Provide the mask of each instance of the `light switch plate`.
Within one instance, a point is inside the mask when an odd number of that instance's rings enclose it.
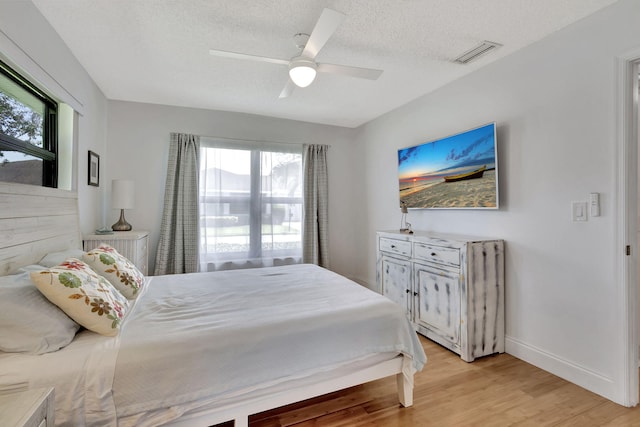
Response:
[[[592,193],[590,193],[589,198],[589,206],[590,210],[589,214],[591,217],[595,217],[600,216],[600,194],[596,192]]]
[[[587,202],[582,201],[578,202],[573,201],[572,204],[572,220],[575,222],[582,222],[587,221]]]

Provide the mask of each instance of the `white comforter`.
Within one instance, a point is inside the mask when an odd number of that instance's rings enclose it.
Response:
[[[226,400],[289,380],[319,373],[379,353],[402,353],[413,359],[409,374],[422,368],[426,358],[415,333],[402,311],[387,299],[327,270],[312,265],[297,265],[261,269],[155,277],[128,316],[119,338],[94,348],[84,365],[95,370],[98,379],[83,372],[83,387],[89,387],[90,395],[72,411],[61,410],[61,414],[71,426],[77,418],[77,408],[84,409],[86,424],[107,425],[117,417],[121,425],[155,425],[179,417],[183,412]],[[71,387],[74,396],[78,396],[77,387]]]

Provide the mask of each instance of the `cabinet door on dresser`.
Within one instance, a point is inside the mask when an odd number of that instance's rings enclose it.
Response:
[[[417,288],[415,321],[418,325],[430,330],[455,345],[459,345],[461,316],[460,309],[460,274],[417,263],[414,265],[415,279],[415,284]]]
[[[412,287],[411,280],[411,262],[407,259],[398,259],[384,255],[381,258],[381,269],[382,293],[388,298],[402,306],[410,318],[411,311],[411,291]]]

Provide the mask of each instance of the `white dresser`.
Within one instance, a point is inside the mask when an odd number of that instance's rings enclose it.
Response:
[[[84,235],[83,242],[84,251],[89,251],[103,243],[110,245],[114,248],[122,255],[131,261],[144,275],[148,275],[148,241],[149,231],[135,231],[122,231],[111,234],[102,234]]]
[[[504,352],[504,242],[500,240],[482,240],[460,236],[445,236],[416,232],[412,234],[389,231],[377,233],[377,284],[382,294],[401,305],[418,332],[459,354],[464,361],[471,362],[477,357]]]
[[[6,394],[0,394],[0,425],[4,426],[19,427],[54,427],[54,388],[45,388],[43,389],[36,389]]]

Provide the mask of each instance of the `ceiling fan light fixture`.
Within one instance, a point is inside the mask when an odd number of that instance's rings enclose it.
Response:
[[[291,60],[289,67],[289,74],[291,79],[296,86],[303,88],[309,86],[314,80],[316,76],[316,63],[308,58],[298,57]]]

